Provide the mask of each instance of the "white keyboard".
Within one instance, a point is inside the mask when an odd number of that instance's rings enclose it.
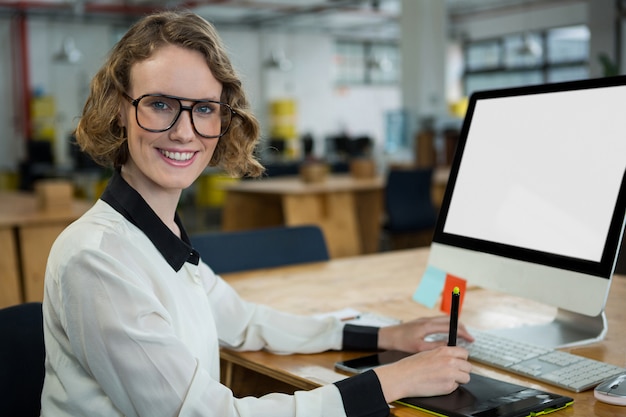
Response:
[[[482,363],[501,369],[576,392],[580,392],[594,387],[606,379],[626,372],[626,369],[577,355],[553,349],[527,343],[516,341],[492,334],[473,330],[472,335],[476,338],[474,343],[465,345],[469,352],[470,359]]]

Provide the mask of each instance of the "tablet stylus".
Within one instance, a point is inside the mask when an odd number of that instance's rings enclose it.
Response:
[[[448,346],[455,346],[457,337],[458,317],[459,306],[460,296],[460,291],[459,287],[454,287],[451,297],[451,301],[450,320],[449,329]]]

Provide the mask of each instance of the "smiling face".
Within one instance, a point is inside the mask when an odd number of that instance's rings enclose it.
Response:
[[[200,136],[194,131],[190,111],[183,111],[174,125],[167,131],[156,133],[146,131],[138,125],[135,115],[135,107],[129,102],[124,102],[120,116],[120,123],[126,128],[130,157],[127,163],[123,166],[122,175],[130,185],[148,199],[151,194],[163,192],[172,192],[179,196],[182,189],[189,187],[208,165],[219,139],[208,139]],[[206,99],[220,101],[222,85],[212,74],[202,54],[178,46],[168,45],[159,49],[148,59],[137,63],[132,66],[130,74],[130,90],[126,93],[134,99],[146,94],[162,94],[198,100]],[[182,100],[182,104],[187,107],[191,102]]]

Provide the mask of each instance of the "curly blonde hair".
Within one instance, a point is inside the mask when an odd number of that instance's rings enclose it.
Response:
[[[234,70],[215,28],[203,18],[189,11],[163,11],[148,16],[135,23],[110,52],[107,60],[91,81],[90,92],[75,132],[77,142],[83,151],[90,155],[100,165],[117,168],[124,164],[129,157],[126,133],[118,121],[124,93],[130,89],[130,72],[132,65],[148,58],[164,45],[176,45],[199,52],[204,56],[213,75],[222,85],[221,101],[230,105],[236,113],[226,134],[220,138],[209,165],[219,167],[234,176],[249,176],[256,177],[262,174],[264,169],[254,155],[260,134],[259,122],[250,111],[248,102],[240,80]]]

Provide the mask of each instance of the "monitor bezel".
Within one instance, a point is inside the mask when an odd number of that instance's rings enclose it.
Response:
[[[615,265],[620,244],[626,211],[626,172],[622,179],[616,202],[601,258],[599,262],[581,259],[489,241],[444,232],[445,225],[451,201],[471,126],[472,117],[477,103],[482,100],[515,96],[530,95],[588,89],[604,88],[618,86],[626,86],[626,76],[609,77],[499,89],[474,92],[470,97],[465,118],[462,125],[446,188],[433,235],[433,242],[537,264],[578,272],[607,279],[611,278]]]

